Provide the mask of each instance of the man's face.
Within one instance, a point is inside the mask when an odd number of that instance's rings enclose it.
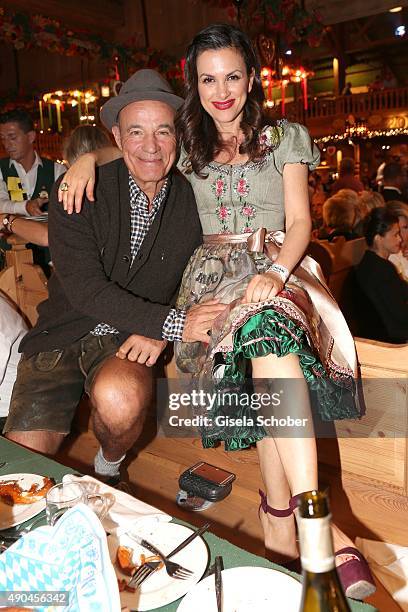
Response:
[[[24,132],[17,122],[8,122],[0,125],[0,139],[9,157],[15,161],[20,162],[26,158],[33,150],[33,145],[35,138],[35,131]]]
[[[114,126],[112,130],[117,144],[123,153],[124,160],[131,174],[141,189],[145,191],[145,185],[154,184],[158,187],[168,174],[175,160],[176,152],[176,143],[174,123],[174,111],[169,105],[158,101],[139,101],[130,104],[122,109],[119,115],[119,126]]]

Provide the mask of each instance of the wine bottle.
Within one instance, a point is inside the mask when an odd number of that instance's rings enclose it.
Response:
[[[300,612],[350,612],[350,608],[342,588],[335,566],[335,560],[331,530],[331,516],[327,496],[321,491],[310,491],[300,495],[299,508],[299,536],[303,577],[303,588]]]

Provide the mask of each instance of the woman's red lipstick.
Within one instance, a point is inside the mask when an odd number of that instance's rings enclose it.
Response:
[[[219,110],[224,110],[228,109],[232,107],[235,101],[235,99],[229,99],[229,100],[222,102],[212,102],[213,105]]]

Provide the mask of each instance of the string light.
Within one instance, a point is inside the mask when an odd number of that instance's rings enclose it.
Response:
[[[360,135],[359,138],[366,139],[370,139],[378,137],[386,137],[402,135],[408,135],[408,128],[391,128],[393,129],[377,130],[365,130],[364,135]],[[337,141],[346,140],[350,138],[350,133],[349,131],[342,134],[335,134],[316,139],[314,140],[319,144],[323,144],[327,143],[331,141]]]

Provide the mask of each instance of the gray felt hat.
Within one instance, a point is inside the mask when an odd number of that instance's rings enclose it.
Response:
[[[150,69],[142,69],[133,74],[122,86],[118,95],[108,100],[101,109],[100,116],[102,122],[110,131],[113,125],[117,124],[120,111],[127,105],[137,101],[142,101],[146,100],[159,101],[166,103],[176,111],[184,101],[182,98],[174,94],[168,82],[157,71]]]

